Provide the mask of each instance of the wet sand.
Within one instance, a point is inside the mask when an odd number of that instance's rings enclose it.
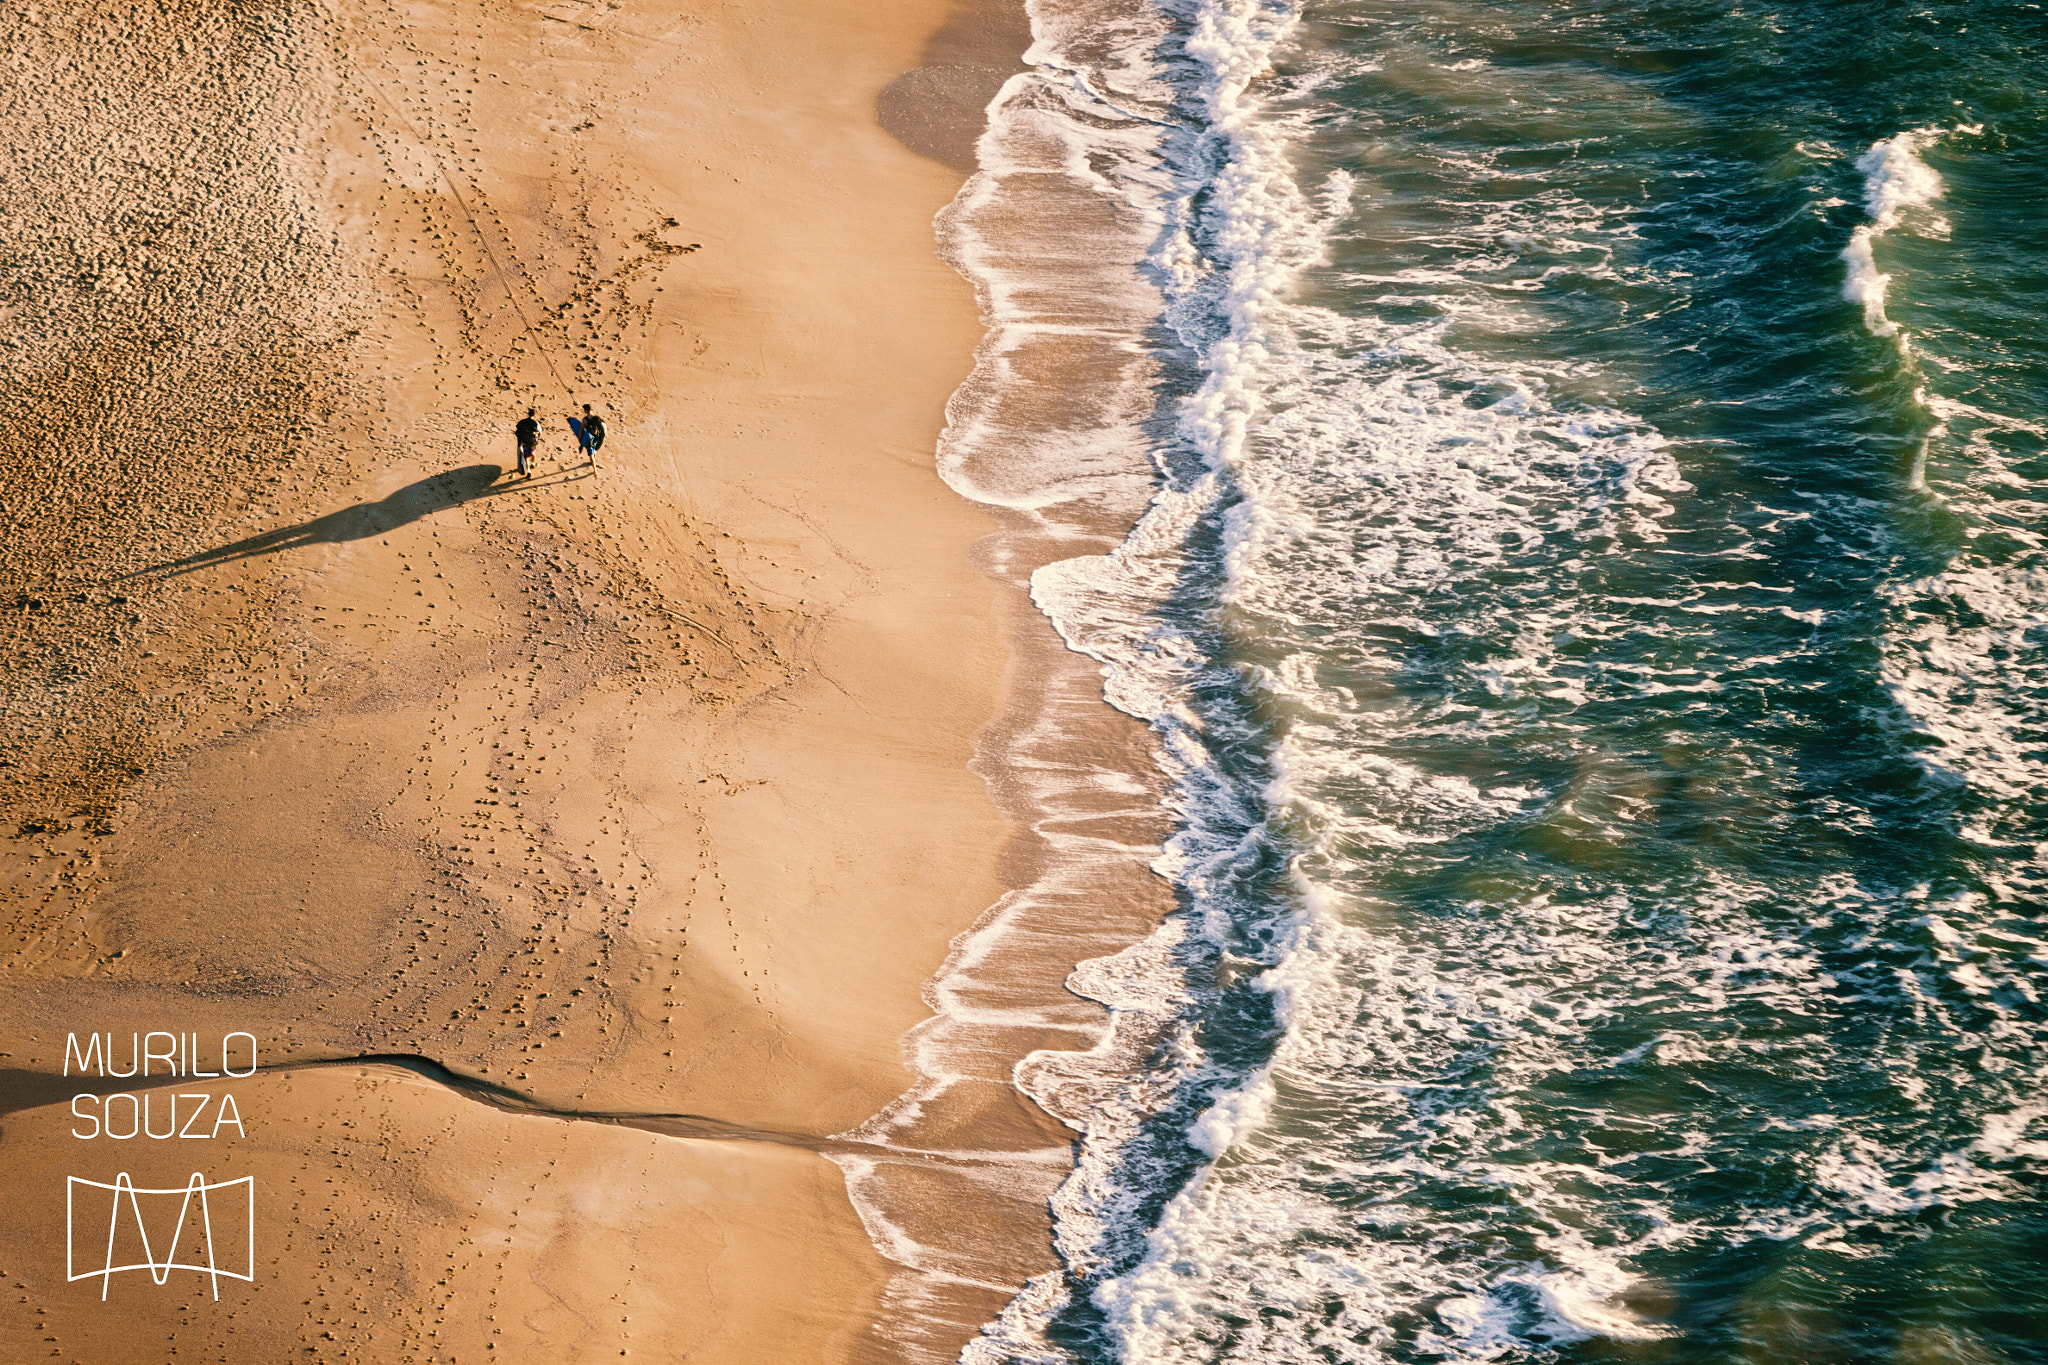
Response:
[[[0,94],[0,135],[16,166],[0,190],[0,245],[12,266],[0,307],[0,440],[34,457],[0,463],[5,674],[0,782],[4,1155],[11,1173],[0,1260],[23,1310],[0,1317],[0,1356],[94,1361],[281,1360],[873,1359],[888,1274],[823,1152],[911,1083],[899,1047],[949,942],[999,897],[1008,827],[968,762],[997,705],[1022,604],[971,561],[991,522],[934,477],[932,447],[980,332],[970,288],[934,256],[930,221],[960,184],[961,116],[1000,79],[1002,25],[932,0],[792,0],[690,9],[632,3],[255,5],[197,0],[153,10],[92,3],[27,11],[0,48],[51,81]],[[73,1138],[78,1121],[50,1086],[69,1033],[251,1034],[263,1073],[192,1088],[235,1095],[244,1130],[199,1143]],[[255,1282],[125,1276],[64,1281],[64,1177],[181,1186],[193,1172],[255,1179]],[[546,433],[535,478],[511,480],[512,422],[533,405]],[[588,401],[610,426],[595,468],[574,449],[563,416]],[[1026,1217],[1019,1272],[1050,1263]]]

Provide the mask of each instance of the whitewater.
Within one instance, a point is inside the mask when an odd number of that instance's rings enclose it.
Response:
[[[884,1142],[972,1069],[1001,1013],[967,1004],[991,954],[1036,912],[1080,932],[1114,898],[1081,889],[1142,853],[1168,894],[1167,913],[1074,969],[1065,1032],[1006,1078],[1074,1131],[1073,1168],[1049,1194],[1060,1270],[1033,1279],[965,1351],[965,1362],[2041,1359],[2048,1334],[2043,868],[2048,846],[2048,567],[2042,559],[2048,358],[2028,319],[2042,299],[2042,103],[2012,77],[2042,54],[2029,6],[1980,4],[1878,24],[1810,3],[1757,20],[1728,5],[1424,7],[1366,0],[1034,0],[1031,64],[993,103],[978,174],[941,222],[941,243],[981,292],[990,337],[951,410],[940,468],[955,488],[1013,518],[1013,570],[1110,705],[1149,729],[1141,764],[1073,754],[1081,697],[1042,713],[1043,807],[1072,814],[1081,790],[1156,809],[1161,840],[1069,838],[1036,888],[986,922],[950,964],[917,1061],[927,1086],[865,1135]]]

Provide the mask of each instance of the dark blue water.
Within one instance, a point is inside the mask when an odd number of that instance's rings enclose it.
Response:
[[[2048,14],[2033,4],[1248,2],[1186,0],[1123,49],[1124,99],[1163,127],[1148,173],[1161,209],[1147,275],[1161,292],[1162,413],[1146,433],[1164,490],[1126,561],[1079,561],[1040,578],[1053,617],[1111,666],[1113,698],[1157,726],[1187,829],[1167,860],[1185,908],[1157,946],[1178,973],[1183,1015],[1083,1143],[1083,1170],[1057,1204],[1070,1269],[969,1352],[977,1361],[2048,1361],[2048,972],[2048,555],[2048,100]]]

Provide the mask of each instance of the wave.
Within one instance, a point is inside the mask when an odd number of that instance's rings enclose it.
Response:
[[[1083,1131],[1075,1173],[1052,1198],[1063,1271],[1034,1281],[962,1357],[971,1365],[1072,1358],[1055,1340],[1089,1339],[1116,1359],[1173,1359],[1202,1341],[1217,1302],[1197,1284],[1232,1240],[1204,1219],[1210,1173],[1261,1126],[1274,1098],[1274,1059],[1340,1031],[1314,999],[1344,932],[1319,910],[1316,887],[1274,872],[1312,851],[1301,835],[1313,754],[1272,737],[1253,713],[1261,695],[1286,694],[1286,668],[1247,675],[1229,659],[1248,619],[1280,614],[1304,580],[1285,560],[1289,542],[1349,539],[1375,517],[1384,524],[1325,590],[1355,592],[1379,578],[1396,597],[1418,579],[1465,576],[1496,564],[1558,516],[1586,535],[1653,532],[1665,493],[1682,489],[1654,434],[1613,412],[1559,410],[1543,395],[1543,379],[1460,355],[1444,341],[1453,315],[1422,326],[1387,327],[1293,302],[1294,282],[1352,213],[1350,179],[1339,171],[1304,193],[1289,157],[1291,123],[1270,117],[1259,90],[1300,19],[1292,6],[1220,0],[1167,8],[1184,38],[1153,46],[1143,83],[1174,98],[1145,116],[1148,173],[1124,178],[1155,238],[1142,266],[1190,385],[1163,404],[1171,422],[1125,423],[1118,437],[1149,436],[1159,487],[1130,535],[1110,553],[1058,560],[1033,574],[1033,596],[1069,646],[1104,665],[1104,696],[1154,730],[1170,808],[1182,824],[1154,867],[1178,888],[1182,909],[1141,945],[1076,970],[1073,989],[1108,1006],[1127,1045],[1114,1059],[1098,1048],[1081,1087],[1072,1057],[1038,1053],[1018,1069],[1022,1087]],[[1477,793],[1394,765],[1379,775],[1407,799],[1366,838],[1451,838],[1464,805],[1488,817],[1519,805],[1515,793]],[[1624,1329],[1612,1299],[1616,1272],[1589,1266],[1544,1280],[1559,1311]],[[1129,126],[1093,106],[1060,126],[1091,147],[1128,145]],[[1027,333],[997,307],[999,353]],[[1009,505],[1029,505],[1042,480],[1002,488]],[[1325,489],[1356,514],[1302,500],[1301,488]],[[978,406],[1006,390],[969,390]],[[1306,459],[1277,458],[1259,439]],[[985,481],[955,482],[988,498]]]
[[[1097,667],[1041,629],[1019,629],[1008,712],[979,739],[975,767],[1022,833],[1012,857],[1019,883],[960,938],[925,993],[934,1015],[905,1039],[905,1059],[918,1079],[898,1100],[844,1137],[866,1150],[833,1154],[873,1242],[897,1267],[880,1327],[898,1360],[950,1360],[959,1338],[1059,1281],[1043,1275],[1045,1210],[1072,1168],[1067,1144],[1018,1111],[1018,1090],[1069,1129],[1143,1065],[1159,1029],[1182,1007],[1173,972],[1130,946],[1156,927],[1164,897],[1146,869],[1165,834],[1162,780],[1128,719],[1105,711]],[[937,221],[941,252],[976,288],[987,329],[972,372],[949,401],[937,468],[952,488],[998,513],[1001,528],[979,551],[991,573],[1025,591],[1042,565],[1116,545],[1142,513],[1156,483],[1152,449],[1160,391],[1177,383],[1174,358],[1156,343],[1164,301],[1149,267],[1173,181],[1169,145],[1183,134],[1157,54],[1179,42],[1172,20],[1141,0],[1031,0],[1030,69],[1010,79],[989,105],[974,174]]]
[[[1908,345],[1897,324],[1887,316],[1886,305],[1891,277],[1879,270],[1875,257],[1875,243],[1906,221],[1917,210],[1928,210],[1944,193],[1942,177],[1921,158],[1921,153],[1951,131],[1943,128],[1929,127],[1905,131],[1876,142],[1854,162],[1865,178],[1863,199],[1870,222],[1856,227],[1842,255],[1847,265],[1844,296],[1862,307],[1866,328],[1875,336],[1897,338],[1902,350]],[[1931,234],[1944,237],[1949,230],[1945,220],[1929,215],[1925,230]],[[1954,131],[1981,131],[1974,128],[1959,128]]]
[[[1966,543],[1937,571],[1886,585],[1881,594],[1894,619],[1883,635],[1879,676],[1905,731],[1916,737],[1915,760],[1935,781],[1973,790],[1984,803],[1980,813],[1962,816],[1959,826],[1974,843],[1996,848],[2032,829],[2031,805],[2048,789],[2048,764],[2039,755],[2039,736],[2048,732],[2048,709],[2040,704],[2048,674],[2038,643],[2048,631],[2048,573],[2033,499],[2010,495],[2035,491],[2035,483],[2005,450],[2016,438],[2037,446],[2048,428],[1946,396],[1943,384],[1973,378],[1969,364],[1935,355],[1932,374],[1902,328],[1885,314],[1890,277],[1876,268],[1873,244],[1917,217],[1921,234],[1943,240],[1952,232],[1949,220],[1931,213],[1947,187],[1921,154],[1948,136],[1982,134],[1981,124],[1910,129],[1874,143],[1854,164],[1865,177],[1863,201],[1871,222],[1857,226],[1843,255],[1850,268],[1844,294],[1863,305],[1866,329],[1898,343],[1901,378],[1911,387],[1911,407],[1922,424],[1910,477],[1911,488],[1969,527]],[[1946,478],[1938,466],[1932,486],[1928,467],[1952,447]]]
[[[1923,875],[1885,822],[1930,837],[1959,785],[1983,797],[1961,834],[2016,848],[2032,801],[2040,589],[2028,554],[1895,567],[1925,490],[1891,503],[1786,478],[1677,393],[1657,409],[1610,396],[1644,341],[1713,339],[1703,318],[1733,310],[1697,253],[1718,188],[1654,204],[1646,164],[1668,152],[1681,111],[1621,81],[1597,86],[1650,129],[1636,162],[1579,137],[1612,111],[1560,111],[1536,74],[1435,47],[1332,37],[1297,5],[1255,0],[1036,0],[1034,69],[997,99],[977,175],[941,224],[948,249],[980,289],[991,333],[951,410],[940,463],[952,485],[1011,519],[997,558],[1089,668],[1029,749],[1040,832],[1086,830],[1084,790],[1160,805],[1173,827],[1158,843],[1075,838],[949,962],[916,1053],[926,1084],[868,1135],[906,1146],[963,1075],[992,1075],[991,954],[1020,937],[1072,945],[1112,903],[1088,877],[1147,855],[1174,903],[1156,930],[1075,967],[1067,986],[1108,1016],[1024,1012],[1050,1036],[1014,1066],[1015,1085],[1080,1136],[1071,1173],[1048,1193],[1060,1268],[1033,1277],[961,1356],[967,1365],[1543,1359],[1575,1341],[1651,1342],[1677,1332],[1675,1278],[1890,1256],[1899,1219],[2005,1201],[2040,1173],[2038,938],[2008,907],[2040,887],[2022,867],[1997,887]],[[1865,325],[1920,371],[1886,305],[1874,244],[1890,231],[1941,232],[1931,126],[1876,143],[1859,162],[1868,213],[1845,254]],[[1150,732],[1150,772],[1085,757],[1083,681]],[[1937,485],[1951,482],[1949,436],[1992,447],[2018,430],[1921,385]],[[1384,69],[1369,98],[1393,106],[1423,90],[1412,136],[1331,133],[1378,116],[1363,98],[1317,96]],[[896,1240],[894,1256],[994,1288],[1005,1281],[925,1239]],[[1947,499],[2018,545],[2029,512]],[[1665,277],[1642,242],[1654,229],[1686,247]],[[1814,729],[1878,751],[1851,773]],[[1683,451],[1630,406],[1693,425]],[[1580,306],[1579,354],[1552,330]],[[891,1196],[865,1175],[856,1195],[879,1212]]]

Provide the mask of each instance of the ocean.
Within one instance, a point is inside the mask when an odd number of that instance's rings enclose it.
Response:
[[[1465,1361],[1994,1362],[2048,1360],[2048,936],[2048,99],[2048,11],[2008,0],[1911,5],[1714,0],[1034,0],[1031,65],[993,104],[978,175],[940,224],[945,248],[979,288],[993,328],[940,451],[946,478],[1039,537],[1032,599],[1153,741],[1141,772],[1102,771],[1096,786],[1156,803],[1171,833],[1154,853],[1172,908],[1148,939],[1081,964],[1069,988],[1110,1010],[1110,1030],[1027,1058],[1016,1081],[1076,1130],[1075,1168],[1051,1197],[1060,1270],[1033,1280],[961,1357],[972,1364]],[[1068,862],[1130,856],[1098,840]]]

